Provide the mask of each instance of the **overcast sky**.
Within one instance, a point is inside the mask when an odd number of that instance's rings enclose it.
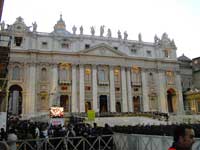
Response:
[[[111,29],[113,37],[117,37],[117,29],[122,32],[127,31],[128,35],[128,39],[134,40],[138,40],[138,33],[142,33],[142,40],[146,42],[153,42],[155,33],[160,38],[165,31],[170,39],[174,39],[177,47],[177,56],[184,54],[190,58],[200,57],[200,0],[55,0],[5,0],[4,5],[2,20],[4,20],[6,24],[13,24],[17,17],[21,16],[24,20],[27,26],[31,26],[32,22],[36,21],[38,26],[37,30],[40,32],[49,32],[53,31],[53,27],[59,19],[61,12],[66,25],[66,29],[71,32],[73,24],[79,28],[82,25],[84,29],[84,34],[90,34],[90,27],[94,26],[96,31],[96,35],[99,35],[99,29],[101,25],[105,25],[105,31],[109,28]]]

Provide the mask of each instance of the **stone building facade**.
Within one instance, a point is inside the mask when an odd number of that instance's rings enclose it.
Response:
[[[199,113],[200,111],[200,58],[198,57],[191,60],[187,57],[183,55],[179,57],[178,60],[180,64],[181,80],[182,85],[183,89],[183,99],[186,112],[193,113]]]
[[[61,15],[55,26],[53,32],[49,33],[38,32],[36,22],[33,23],[32,28],[28,27],[22,18],[18,17],[14,23],[5,29],[1,29],[1,32],[12,36],[11,47],[9,70],[8,95],[8,111],[12,114],[27,116],[33,116],[48,112],[50,107],[55,105],[64,107],[64,112],[87,112],[90,108],[96,112],[135,112],[144,111],[142,112],[154,111],[178,113],[183,113],[183,108],[182,91],[179,66],[176,55],[176,47],[174,41],[169,39],[168,35],[165,32],[160,39],[155,34],[154,42],[144,42],[140,33],[137,40],[128,40],[128,34],[124,31],[123,38],[119,30],[117,38],[113,37],[109,28],[106,34],[102,25],[98,36],[93,27],[91,27],[91,35],[85,35],[82,25],[77,33],[77,26],[72,27],[72,33],[66,30],[66,25]]]

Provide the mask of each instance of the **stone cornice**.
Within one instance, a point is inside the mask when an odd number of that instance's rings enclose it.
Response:
[[[83,56],[95,57],[112,58],[118,59],[116,58],[127,60],[136,60],[141,61],[139,60],[148,62],[150,61],[151,62],[170,63],[177,63],[178,65],[178,61],[176,60],[169,60],[168,58],[168,60],[161,58],[155,58],[141,57],[125,56],[105,56],[95,55],[80,53],[74,52],[70,52],[54,51],[49,51],[33,50],[34,49],[28,50],[20,50],[18,49],[14,50],[13,48],[12,52],[17,53],[23,53],[28,54],[32,53],[39,54],[47,54],[52,56],[53,55],[66,55],[78,57],[85,57]]]

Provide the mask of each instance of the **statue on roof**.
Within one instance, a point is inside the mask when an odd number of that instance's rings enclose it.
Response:
[[[124,40],[127,40],[128,36],[127,31],[125,31],[124,34]]]
[[[95,32],[95,30],[93,26],[91,28],[91,35],[94,36]]]
[[[83,32],[83,26],[81,26],[80,29],[80,33],[82,36]]]
[[[154,37],[154,42],[155,44],[159,42],[159,39],[156,34]]]
[[[107,36],[110,37],[112,36],[111,29],[109,28],[107,32]]]
[[[103,36],[104,32],[104,27],[106,26],[102,25],[100,28],[100,36]]]
[[[7,24],[7,30],[10,31],[12,30],[12,25]]]
[[[175,46],[174,38],[173,40],[172,38],[171,45]]]
[[[121,31],[119,29],[117,33],[118,35],[118,39],[121,39],[122,38],[121,33]]]
[[[138,41],[141,42],[142,42],[142,36],[140,32],[138,35]]]
[[[33,28],[33,32],[36,32],[37,28],[37,23],[35,22],[33,23],[32,24]]]
[[[1,24],[0,23],[1,29],[2,32],[5,28],[5,22],[3,20]]]
[[[74,36],[76,33],[76,31],[77,29],[75,25],[72,27],[72,29]]]

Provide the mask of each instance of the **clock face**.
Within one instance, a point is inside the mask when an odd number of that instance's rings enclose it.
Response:
[[[20,32],[24,31],[23,30],[23,25],[19,24],[17,24],[16,26],[15,24],[14,30]]]

